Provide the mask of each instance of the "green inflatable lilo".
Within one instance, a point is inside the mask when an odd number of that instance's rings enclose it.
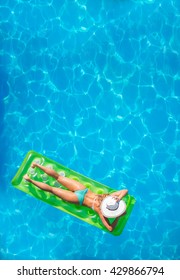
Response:
[[[135,199],[128,194],[124,197],[123,197],[121,201],[123,205],[122,206],[126,204],[126,214],[120,217],[113,231],[111,232],[104,226],[98,214],[92,209],[83,205],[71,203],[66,201],[62,199],[50,192],[43,190],[32,184],[28,182],[23,178],[25,174],[28,174],[30,178],[39,182],[43,182],[52,187],[63,189],[66,189],[54,178],[49,176],[40,169],[38,168],[32,168],[32,162],[42,166],[50,168],[55,171],[60,175],[66,178],[69,178],[78,182],[84,185],[87,190],[84,190],[84,195],[89,190],[96,194],[111,194],[117,191],[91,179],[68,168],[44,156],[33,151],[29,151],[16,174],[12,181],[13,186],[22,191],[51,205],[88,223],[108,232],[112,233],[114,235],[119,235],[121,234],[130,215],[132,210],[135,203]],[[109,212],[114,211],[118,211],[116,205],[110,205],[107,207]],[[114,219],[110,215],[108,218],[113,222]],[[106,206],[103,206],[105,212],[106,210]]]

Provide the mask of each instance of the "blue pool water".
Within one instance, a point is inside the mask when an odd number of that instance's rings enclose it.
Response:
[[[0,3],[0,147],[1,157],[0,180],[0,259],[180,259],[180,128],[179,124],[180,114],[180,61],[179,57],[180,47],[180,0],[100,0],[96,1],[86,0],[5,0]],[[11,187],[11,181],[27,152],[32,149],[43,154],[87,176],[116,189],[127,187],[137,202],[122,235],[115,237],[51,207]]]

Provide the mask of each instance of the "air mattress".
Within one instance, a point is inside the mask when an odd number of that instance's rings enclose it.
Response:
[[[78,181],[83,184],[92,191],[97,194],[110,193],[117,191],[117,189],[113,189],[100,183],[93,180],[66,167],[61,164],[54,161],[34,151],[29,151],[21,165],[16,174],[12,180],[12,185],[18,189],[32,196],[45,202],[58,209],[74,216],[86,222],[114,235],[119,235],[121,234],[130,215],[132,210],[135,203],[135,199],[130,194],[126,195],[123,199],[126,204],[126,214],[119,219],[118,223],[113,231],[109,232],[104,226],[101,221],[98,214],[94,211],[88,207],[74,204],[66,202],[54,195],[48,192],[42,190],[24,180],[23,176],[27,173],[35,180],[45,182],[45,183],[58,188],[60,187],[66,189],[58,183],[54,178],[50,177],[43,173],[44,172],[37,168],[34,169],[30,167],[33,161],[53,169],[57,172],[62,175]]]

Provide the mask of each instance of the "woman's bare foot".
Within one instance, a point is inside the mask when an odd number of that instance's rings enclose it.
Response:
[[[30,178],[26,173],[23,177],[26,181],[30,181]]]
[[[35,162],[34,161],[31,165],[32,168],[38,167],[38,164]]]

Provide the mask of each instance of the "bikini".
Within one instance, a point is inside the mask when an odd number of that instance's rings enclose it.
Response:
[[[80,205],[82,205],[84,201],[85,196],[88,191],[88,188],[85,189],[79,190],[78,190],[74,192],[76,195],[78,199]]]
[[[76,195],[78,199],[80,205],[82,205],[84,201],[85,196],[88,191],[88,188],[85,189],[79,190],[78,190],[74,192]],[[92,210],[96,210],[94,208],[96,200],[98,197],[97,195],[96,195],[93,200],[92,205]]]
[[[93,198],[92,207],[91,205],[92,210],[95,210],[95,204],[98,197],[99,199],[99,195],[95,195],[94,200]],[[104,198],[102,197],[101,201],[100,202],[100,206]]]

